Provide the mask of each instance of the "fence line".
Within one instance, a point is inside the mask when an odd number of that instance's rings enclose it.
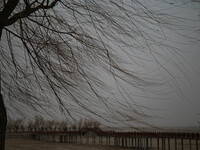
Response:
[[[20,137],[26,137],[47,142],[73,143],[88,144],[94,144],[114,146],[116,147],[133,149],[144,150],[199,150],[200,144],[199,140],[200,138],[200,133],[188,133],[166,132],[117,132],[95,131],[89,131],[85,132],[79,131],[67,131],[63,132],[59,131],[42,131],[38,132],[17,132],[7,133],[7,137],[19,136]]]

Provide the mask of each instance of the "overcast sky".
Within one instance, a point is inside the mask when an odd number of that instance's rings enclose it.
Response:
[[[192,3],[184,5],[182,2],[173,4],[175,3],[160,2],[154,1],[155,2],[150,9],[155,9],[174,16],[182,18],[180,22],[177,20],[176,24],[181,25],[176,29],[184,27],[184,30],[177,30],[178,34],[179,33],[183,35],[176,34],[176,30],[172,31],[168,30],[163,30],[167,39],[167,43],[179,49],[180,54],[183,59],[177,60],[178,58],[174,56],[169,53],[169,62],[164,63],[165,66],[172,75],[172,77],[166,76],[166,80],[173,80],[175,79],[179,87],[174,88],[174,80],[162,85],[163,86],[153,87],[154,86],[146,87],[161,92],[161,95],[152,95],[149,93],[146,95],[142,92],[130,86],[126,86],[126,92],[132,95],[133,99],[137,102],[142,105],[151,108],[143,111],[150,115],[154,117],[150,119],[149,118],[149,122],[156,126],[169,127],[198,127],[198,119],[200,122],[200,103],[200,41],[195,40],[200,38],[200,3]],[[143,68],[147,69],[148,67],[153,70],[155,64],[148,64],[148,62],[143,62],[146,66]],[[158,68],[156,72],[148,75],[152,77],[154,75],[161,75]],[[134,66],[129,69],[138,72],[142,71]],[[183,69],[183,73],[178,69],[175,63],[177,63],[179,68]],[[110,78],[108,78],[107,83],[111,82]],[[195,37],[195,39],[189,38],[187,36]],[[145,55],[140,57],[146,58]],[[167,73],[161,69],[163,73]],[[166,85],[171,83],[171,86]],[[149,55],[147,59],[150,59]]]
[[[151,76],[154,81],[160,78],[159,75],[168,81],[167,83],[160,86],[155,86],[143,87],[146,89],[157,90],[161,92],[161,95],[151,95],[151,93],[144,95],[145,93],[133,87],[126,86],[127,93],[134,97],[134,101],[139,103],[143,106],[150,107],[151,109],[143,110],[154,117],[149,120],[152,124],[159,126],[185,127],[192,126],[198,126],[198,120],[200,120],[200,103],[200,42],[196,40],[200,38],[200,3],[183,4],[182,2],[173,3],[163,2],[152,0],[148,5],[148,9],[154,10],[158,10],[171,15],[182,18],[183,22],[179,21],[179,19],[173,21],[180,26],[176,28],[183,28],[185,29],[177,31],[179,34],[175,33],[176,30],[171,31],[163,28],[163,32],[165,35],[167,40],[162,42],[178,48],[183,59],[177,60],[178,57],[171,55],[174,53],[163,52],[157,47],[159,51],[164,54],[165,53],[169,56],[165,62],[161,59],[161,64],[164,62],[165,66],[172,75],[165,75],[166,71],[162,68],[156,68],[157,66],[155,60],[151,61],[143,62],[144,67],[138,68],[135,66],[127,66],[127,69],[137,73],[137,71],[142,78],[143,74],[146,77]],[[148,60],[153,57],[149,54],[139,51],[144,47],[139,44],[145,43],[143,38],[139,37],[141,35],[135,32],[136,43],[141,40],[142,42],[134,46],[136,47],[136,61],[140,61],[137,56]],[[92,100],[88,102],[87,107],[92,107],[99,112],[103,113],[102,103],[99,101]],[[79,113],[84,113],[85,110],[76,106],[70,100],[65,102],[71,106],[70,109],[73,111],[73,109]],[[112,78],[102,72],[102,77],[106,83],[110,83],[110,85],[116,88]],[[144,30],[156,36],[158,34],[151,31],[147,31],[149,23],[146,24],[147,28],[144,26],[140,26],[140,32]],[[135,16],[137,24],[142,25],[141,16]],[[119,111],[129,111],[123,108],[124,106],[118,105]],[[111,94],[115,93],[119,93],[119,91],[113,90]],[[123,52],[121,50],[118,54],[122,57]],[[161,19],[167,20],[169,18],[163,18],[166,16],[161,16]],[[148,74],[141,73],[142,71],[147,72],[152,72]],[[175,66],[177,62],[179,69]],[[176,83],[179,87],[172,85]],[[115,100],[114,102],[109,104],[115,105]],[[183,69],[184,73],[180,71],[180,69]],[[195,39],[189,38],[190,36],[195,38]],[[175,78],[175,82],[171,81]],[[150,44],[153,41],[149,40]],[[145,55],[140,55],[141,52]],[[157,39],[158,41],[164,39]],[[127,56],[123,57],[126,59]],[[28,113],[29,109],[26,110]],[[155,72],[151,70],[156,70]],[[153,25],[151,24],[153,29]],[[139,49],[137,49],[138,45]],[[119,95],[118,99],[120,99]]]
[[[163,29],[168,42],[173,46],[179,49],[181,54],[182,60],[177,60],[176,61],[177,57],[169,54],[169,62],[164,63],[166,68],[172,74],[172,78],[166,75],[166,79],[171,81],[161,86],[148,88],[161,92],[161,95],[152,95],[150,94],[144,95],[144,93],[134,88],[128,87],[126,92],[133,96],[135,101],[142,105],[151,108],[143,111],[147,112],[146,113],[153,116],[153,118],[149,119],[149,122],[156,126],[169,127],[196,127],[200,126],[197,121],[200,121],[200,40],[200,3],[192,3],[184,5],[182,2],[178,3],[170,3],[168,4],[160,2],[154,1],[156,5],[152,4],[152,9],[161,10],[166,13],[178,17],[182,17],[180,23],[178,19],[176,23],[180,25],[178,28],[184,27],[186,29],[177,31],[179,33],[183,35],[179,35],[173,31]],[[155,67],[153,63],[149,65],[147,61],[143,63],[151,68],[151,69]],[[179,87],[174,88],[174,79],[175,79]],[[184,70],[182,72],[177,68],[175,63]],[[155,71],[155,75],[162,76],[157,69],[158,72]],[[132,67],[134,71],[140,69]],[[195,37],[195,39],[189,38],[187,36]],[[161,71],[162,73],[167,74],[165,71]],[[149,75],[153,77],[153,74],[149,74]],[[171,83],[171,86],[166,85]],[[145,67],[146,70],[149,67]]]
[[[185,67],[185,71],[188,77],[188,78],[177,79],[178,83],[179,83],[183,93],[183,99],[175,93],[171,92],[168,98],[164,100],[152,100],[148,102],[149,106],[158,108],[159,109],[156,114],[162,118],[160,119],[154,119],[155,123],[162,126],[177,126],[181,127],[192,126],[198,126],[198,120],[200,121],[200,107],[200,41],[196,41],[192,39],[189,40],[194,41],[189,44],[189,42],[183,38],[179,37],[172,33],[165,33],[168,34],[172,41],[181,43],[176,45],[179,49],[183,50],[182,55],[185,59],[183,63]],[[178,16],[189,19],[185,23],[192,28],[199,27],[200,30],[200,5],[198,3],[194,3],[187,7],[179,7],[166,10],[171,13],[175,13]],[[200,35],[200,31],[199,29],[193,36],[199,39]],[[183,76],[179,73],[176,74],[176,69],[174,69],[174,73],[178,76]],[[182,33],[187,35],[187,32],[183,30]],[[188,83],[191,82],[191,84]]]

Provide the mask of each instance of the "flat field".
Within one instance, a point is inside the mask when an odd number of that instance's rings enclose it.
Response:
[[[79,144],[61,143],[46,143],[42,141],[38,141],[29,139],[24,139],[18,138],[20,139],[7,138],[6,141],[5,150],[116,150],[116,148],[111,146],[93,145]],[[121,149],[117,148],[117,150],[123,150]],[[124,150],[126,149],[122,149]]]
[[[125,148],[121,148],[112,146],[100,145],[96,143],[97,144],[83,144],[65,143],[58,143],[39,141],[30,139],[16,138],[7,138],[6,141],[6,150],[129,150]],[[170,139],[170,150],[181,150],[183,145],[183,148],[184,150],[188,150],[193,149],[191,150],[196,150],[200,148],[200,140],[196,141],[197,140],[192,140],[190,143],[188,139],[184,139],[181,145],[181,140],[177,138],[176,145],[174,139]],[[157,139],[153,138],[155,139],[152,139],[152,150],[156,150],[158,149],[157,146],[159,145],[159,149],[162,149],[162,142],[160,138],[159,143],[158,145]],[[168,148],[168,140],[166,139],[165,142],[165,146],[167,150]],[[111,144],[113,145],[113,140],[111,140]],[[150,149],[151,145],[149,142],[149,147]],[[83,143],[85,143],[86,140],[83,140]],[[104,143],[105,145],[105,140]]]

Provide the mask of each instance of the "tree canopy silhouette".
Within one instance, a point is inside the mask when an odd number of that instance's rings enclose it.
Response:
[[[98,118],[115,123],[115,121],[134,122],[148,125],[142,119],[149,116],[142,112],[139,105],[131,98],[124,88],[125,83],[145,92],[155,92],[147,87],[155,83],[161,83],[160,78],[156,79],[151,76],[153,71],[145,66],[148,64],[156,64],[158,69],[162,68],[168,75],[173,76],[164,65],[169,60],[167,56],[174,55],[181,60],[179,50],[163,41],[168,40],[165,34],[166,30],[177,31],[178,27],[173,22],[176,17],[168,15],[161,11],[156,10],[152,3],[144,1],[131,0],[127,1],[105,0],[99,1],[93,0],[4,0],[0,2],[0,31],[1,45],[0,49],[1,77],[1,89],[0,114],[0,124],[1,144],[4,137],[6,118],[5,105],[8,115],[13,109],[16,112],[31,112],[29,109],[40,111],[48,111],[57,107],[69,118],[76,118],[76,115],[94,116]],[[112,77],[111,85],[113,80],[116,87],[124,100],[118,99],[114,95],[109,85],[103,80],[103,76]],[[178,69],[182,69],[174,62]],[[112,122],[109,118],[114,118]]]

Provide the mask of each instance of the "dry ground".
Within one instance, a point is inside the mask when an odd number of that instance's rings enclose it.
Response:
[[[41,141],[37,141],[29,139],[6,139],[6,149],[4,150],[115,150],[117,149],[116,148],[109,146],[94,145],[78,144],[60,143],[45,143]],[[122,149],[118,149],[116,150],[121,150]],[[125,150],[124,148],[123,150]]]
[[[94,144],[95,145],[89,144],[79,144],[61,143],[54,143],[41,141],[31,140],[33,139],[11,138],[7,138],[6,141],[6,150],[129,150],[124,148],[122,149],[111,146],[102,145]],[[192,140],[191,145],[192,150],[196,150],[199,149],[200,147],[200,139],[198,142],[198,147],[197,149],[196,141],[194,140]],[[189,140],[184,140],[183,143],[184,150],[189,150],[190,148]],[[170,142],[170,150],[175,150],[176,148],[175,149],[174,139],[171,139]],[[155,139],[152,140],[153,150],[157,150],[156,146],[157,144],[157,140]],[[177,139],[177,150],[181,150],[181,141]],[[162,143],[161,139],[159,142],[159,147],[161,150]],[[166,142],[166,149],[168,149],[167,139]],[[85,143],[85,142],[86,141],[82,142]],[[111,143],[113,142],[112,140]],[[105,141],[104,142],[105,144]]]

